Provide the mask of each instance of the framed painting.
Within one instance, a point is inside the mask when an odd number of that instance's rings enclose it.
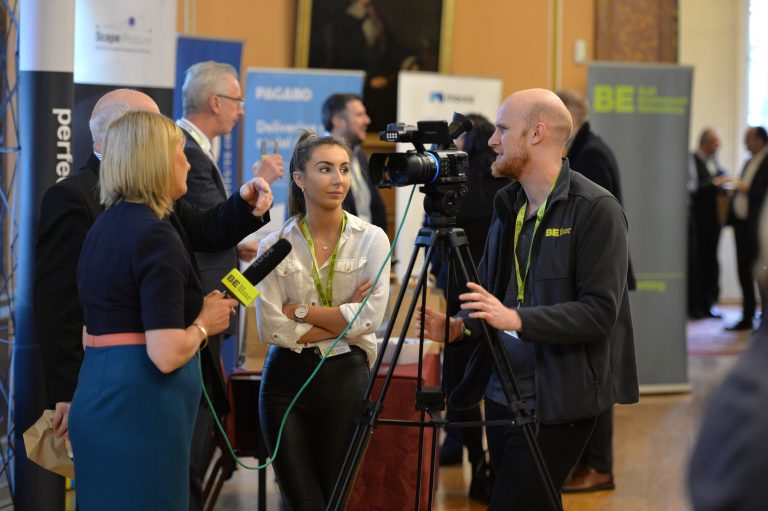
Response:
[[[399,70],[449,71],[453,21],[454,0],[299,0],[297,20],[296,67],[339,69],[357,69],[365,71],[364,101],[372,121],[368,131],[380,131],[390,122],[396,122],[397,78]]]

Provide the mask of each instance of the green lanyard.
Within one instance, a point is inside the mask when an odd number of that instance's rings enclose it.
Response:
[[[525,291],[525,284],[529,272],[531,256],[535,235],[542,219],[545,211],[549,196],[549,193],[547,197],[538,209],[536,214],[536,218],[529,248],[524,274],[521,275],[517,253],[517,249],[519,238],[525,218],[525,214],[527,209],[527,198],[517,214],[515,226],[514,241],[514,257],[516,274],[517,288],[517,297],[518,307],[523,303]],[[553,182],[550,192],[554,186]]]
[[[328,307],[332,307],[333,282],[333,278],[335,271],[336,261],[341,240],[341,235],[331,255],[325,290],[320,280],[316,259],[314,244],[305,218],[302,218],[300,224],[302,232],[308,243],[312,257],[312,275],[319,298],[322,305]],[[342,213],[341,234],[344,232],[346,225],[346,214]]]

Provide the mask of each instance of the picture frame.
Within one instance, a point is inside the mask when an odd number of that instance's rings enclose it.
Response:
[[[363,99],[371,121],[369,132],[382,131],[388,123],[396,122],[397,75],[400,70],[419,70],[448,73],[450,69],[454,8],[454,0],[370,0],[298,0],[295,61],[295,67],[335,69],[360,69],[366,72]]]

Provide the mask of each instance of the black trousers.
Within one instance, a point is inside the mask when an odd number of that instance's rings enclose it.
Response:
[[[750,320],[753,318],[756,309],[754,268],[758,255],[758,246],[756,232],[756,228],[750,225],[748,221],[734,218],[731,222],[734,232],[736,249],[737,267],[739,281],[743,296],[742,309],[743,319]]]
[[[717,254],[721,228],[717,218],[696,218],[693,211],[690,214],[688,230],[688,312],[690,317],[695,319],[706,315],[718,300],[720,291],[719,284],[719,265]]]
[[[370,373],[365,353],[358,346],[352,346],[352,352],[329,358],[295,404],[286,420],[279,447],[275,453],[278,431],[285,412],[296,394],[320,361],[320,357],[311,347],[297,354],[288,349],[274,346],[269,349],[263,372],[260,393],[260,419],[264,437],[270,456],[275,458],[273,465],[285,504],[291,511],[325,510],[343,462]]]
[[[613,406],[611,408],[597,416],[594,429],[581,457],[579,463],[593,468],[601,473],[612,473],[612,445],[613,423]]]
[[[495,471],[495,482],[488,511],[510,511],[517,510],[534,511],[543,510],[548,511],[552,508],[544,486],[524,437],[522,429],[516,426],[495,426],[486,428],[491,461]],[[546,465],[557,490],[561,488],[571,470],[579,458],[593,430],[596,418],[593,417],[567,424],[550,425],[536,424],[536,438]],[[510,418],[506,407],[487,399],[485,404],[486,419],[490,421]]]

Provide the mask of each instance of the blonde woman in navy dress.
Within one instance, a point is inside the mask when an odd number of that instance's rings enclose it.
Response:
[[[199,281],[177,231],[166,220],[174,201],[185,193],[189,165],[183,152],[184,136],[175,123],[161,115],[147,112],[130,112],[113,123],[107,132],[100,174],[101,198],[107,209],[89,231],[80,258],[77,279],[85,320],[84,338],[85,354],[69,416],[69,432],[74,452],[78,510],[188,511],[190,443],[201,394],[201,380],[198,361],[194,356],[206,337],[224,330],[237,303],[216,291],[203,298]]]
[[[290,402],[320,361],[322,355],[351,320],[352,325],[288,415],[274,467],[284,501],[290,510],[324,510],[342,464],[360,402],[370,375],[369,366],[377,356],[375,332],[383,318],[388,297],[389,265],[385,266],[378,283],[357,318],[352,321],[386,257],[390,244],[383,230],[342,210],[342,203],[350,187],[350,150],[346,142],[334,137],[318,137],[306,132],[299,138],[290,163],[291,179],[289,206],[292,216],[281,229],[263,240],[258,251],[263,252],[281,238],[289,239],[294,249],[259,285],[261,295],[257,305],[260,340],[271,344],[263,372],[260,397],[260,418],[268,449],[273,453],[282,418]]]

